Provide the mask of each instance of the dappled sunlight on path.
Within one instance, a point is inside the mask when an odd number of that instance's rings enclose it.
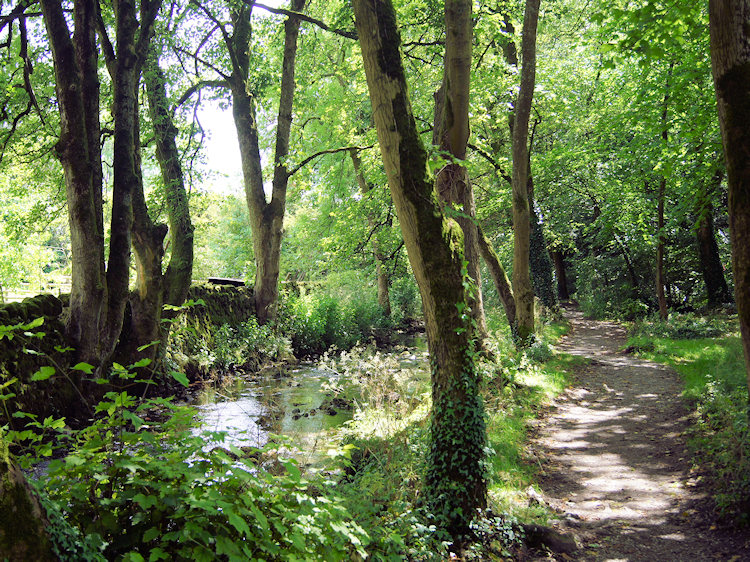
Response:
[[[573,386],[561,396],[532,444],[533,454],[542,465],[541,484],[546,502],[561,515],[554,525],[577,536],[582,548],[568,560],[615,561],[647,561],[750,560],[750,551],[721,541],[696,508],[703,498],[691,484],[689,458],[683,434],[687,426],[687,411],[680,397],[682,388],[678,375],[666,367],[618,351],[625,344],[625,331],[616,324],[584,320],[579,311],[569,310],[566,314],[573,326],[573,331],[557,348],[563,352],[588,358],[590,362],[577,373]]]

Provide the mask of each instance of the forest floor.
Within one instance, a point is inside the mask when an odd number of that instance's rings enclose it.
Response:
[[[559,351],[588,358],[588,363],[573,375],[573,384],[559,397],[534,430],[530,454],[539,460],[541,499],[560,515],[552,526],[575,537],[581,549],[571,554],[536,554],[531,560],[622,561],[750,561],[750,532],[738,533],[713,521],[710,498],[701,485],[699,475],[691,470],[691,456],[687,448],[685,433],[690,423],[688,407],[681,395],[682,385],[678,374],[670,368],[622,352],[626,339],[625,329],[614,323],[584,319],[580,311],[568,307],[564,313],[572,325],[572,332],[558,344]]]

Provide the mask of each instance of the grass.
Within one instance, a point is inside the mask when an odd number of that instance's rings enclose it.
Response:
[[[696,400],[704,393],[707,384],[712,381],[718,381],[728,389],[740,388],[746,384],[742,345],[739,336],[729,335],[718,338],[707,338],[683,340],[656,337],[648,338],[644,336],[628,339],[628,345],[639,351],[640,355],[657,362],[673,366],[682,376],[685,386],[685,396]]]
[[[417,376],[405,376],[394,371],[399,367],[388,358],[356,358],[348,355],[347,379],[360,381],[368,387],[370,407],[363,406],[352,421],[341,431],[343,442],[351,446],[350,475],[336,488],[346,499],[348,508],[357,522],[368,531],[373,540],[368,549],[373,559],[390,559],[398,553],[421,559],[445,559],[444,545],[434,543],[434,533],[420,515],[421,488],[429,442],[429,413],[430,407],[429,374],[424,372]],[[570,329],[566,323],[554,322],[542,326],[538,340],[529,351],[517,352],[500,321],[491,317],[489,324],[494,327],[489,344],[496,359],[482,361],[479,366],[483,380],[488,442],[493,452],[488,459],[488,501],[492,512],[507,521],[545,523],[551,516],[546,507],[530,503],[526,490],[535,484],[539,464],[525,455],[531,420],[539,416],[543,409],[568,383],[568,372],[585,361],[581,358],[555,354],[550,347]],[[409,398],[394,402],[378,397],[394,394]],[[504,530],[495,528],[494,534],[508,536],[507,526]]]
[[[694,453],[694,465],[705,477],[715,500],[717,515],[734,524],[750,524],[750,434],[747,415],[748,393],[742,346],[735,319],[727,323],[723,335],[716,337],[698,337],[694,339],[681,339],[677,336],[685,332],[676,330],[670,335],[667,323],[645,322],[632,329],[635,335],[628,340],[628,346],[646,358],[672,366],[682,377],[685,387],[684,394],[695,407],[697,421],[690,434],[689,444]],[[678,318],[673,321],[675,326],[686,323]]]

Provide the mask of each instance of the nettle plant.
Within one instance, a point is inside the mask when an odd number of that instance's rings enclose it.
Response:
[[[201,560],[296,559],[347,560],[366,557],[367,533],[357,525],[335,495],[327,493],[324,483],[314,487],[302,478],[301,471],[293,461],[279,459],[272,474],[257,463],[262,451],[250,453],[233,445],[223,445],[224,432],[198,432],[193,409],[177,406],[168,398],[139,399],[123,389],[134,382],[143,382],[136,373],[148,365],[148,359],[126,367],[114,364],[110,380],[96,379],[113,387],[113,381],[122,382],[122,388],[111,390],[94,406],[92,424],[80,430],[70,430],[63,419],[39,419],[31,414],[15,413],[14,417],[26,420],[24,429],[5,433],[22,452],[20,463],[38,477],[33,480],[51,521],[49,531],[60,559],[151,561],[179,559]],[[57,371],[52,367],[37,372],[35,380],[52,379]],[[92,376],[93,366],[81,362],[72,369]],[[187,377],[175,372],[172,376],[187,386]],[[57,456],[44,467],[42,460]]]

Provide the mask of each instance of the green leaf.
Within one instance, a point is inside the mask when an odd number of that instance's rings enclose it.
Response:
[[[129,366],[132,369],[145,367],[151,364],[152,360],[148,358],[144,358]],[[141,347],[137,350],[141,351]]]
[[[48,366],[42,366],[38,371],[31,375],[30,380],[33,381],[43,381],[48,379],[55,374],[55,368]]]
[[[152,527],[146,531],[143,535],[142,538],[143,542],[149,542],[158,537],[160,533],[159,529],[155,527]]]
[[[250,536],[250,529],[248,525],[245,520],[235,513],[231,511],[227,512],[227,517],[229,522],[241,535],[246,536]]]
[[[137,348],[137,351],[140,352],[151,347],[160,343],[160,340],[155,340],[147,344],[141,346]]]
[[[183,373],[175,371],[170,371],[170,375],[178,382],[184,386],[187,387],[189,386],[189,381],[186,375]]]
[[[93,373],[94,367],[93,365],[84,362],[80,362],[73,366],[72,369],[84,372],[85,374],[89,374],[89,375]]]

